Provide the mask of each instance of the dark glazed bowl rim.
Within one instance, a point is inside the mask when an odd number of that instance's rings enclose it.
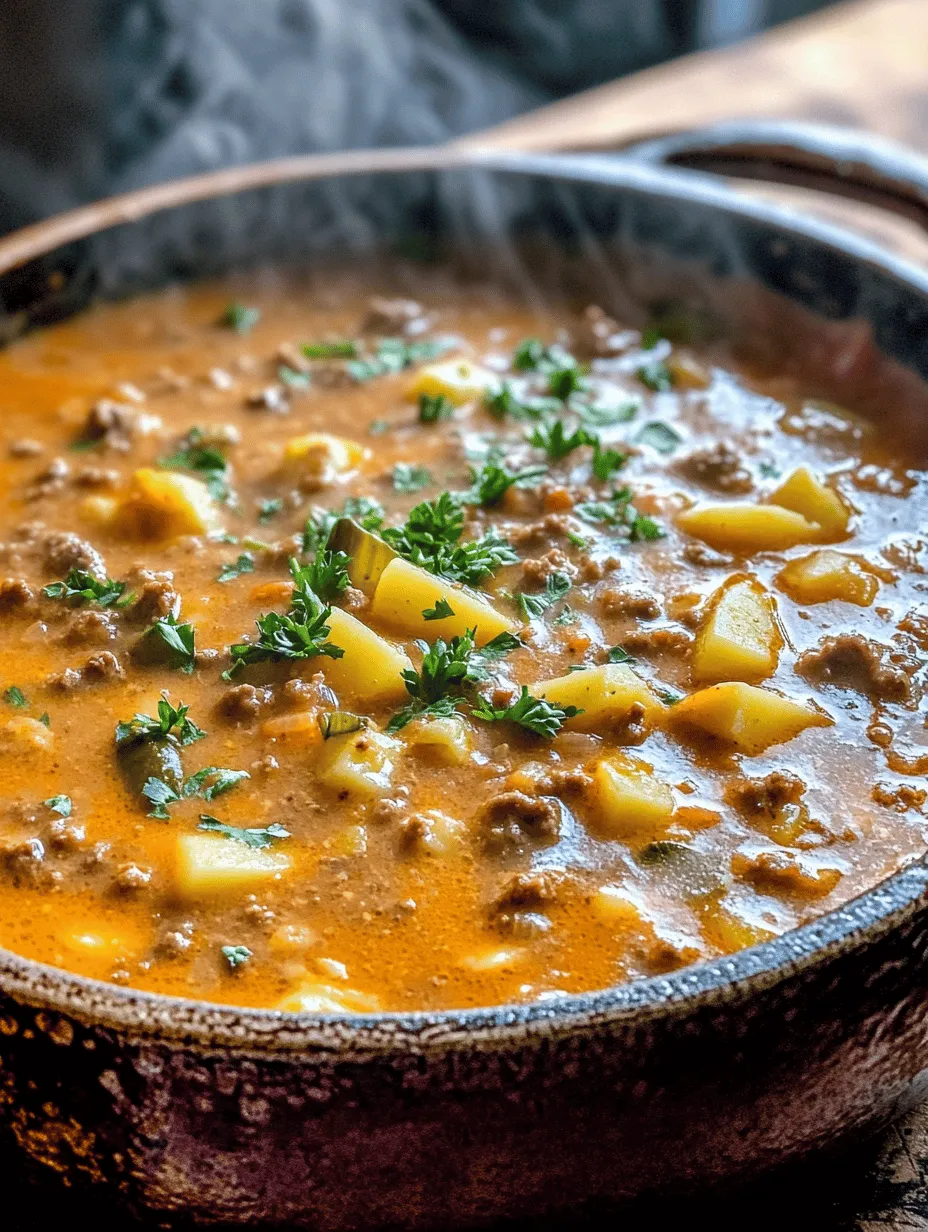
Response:
[[[134,1038],[176,1040],[206,1051],[215,1049],[257,1054],[309,1053],[354,1056],[452,1050],[458,1046],[495,1048],[541,1037],[563,1036],[614,1022],[685,1016],[701,1005],[738,1005],[759,991],[902,927],[928,900],[928,856],[918,859],[849,902],[803,926],[731,956],[601,990],[527,1004],[437,1011],[387,1012],[369,1015],[297,1013],[232,1006],[123,988],[16,955],[0,946],[0,990],[21,1004],[123,1032]],[[890,274],[928,299],[928,274],[851,232],[773,204],[743,197],[700,173],[652,167],[615,155],[541,155],[447,147],[439,149],[354,151],[335,155],[308,155],[249,165],[152,186],[58,215],[0,239],[0,275],[69,242],[176,206],[282,183],[344,175],[476,168],[616,187],[713,208],[729,216],[755,219],[805,237]]]

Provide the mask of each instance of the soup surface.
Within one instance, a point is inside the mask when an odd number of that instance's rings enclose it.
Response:
[[[421,301],[366,298],[337,277],[314,285],[261,279],[104,306],[10,346],[0,357],[0,611],[0,944],[21,954],[119,984],[224,1002],[324,1012],[425,1009],[537,1000],[675,969],[776,935],[856,895],[924,851],[928,743],[920,694],[928,645],[928,541],[924,526],[926,474],[861,417],[806,397],[796,380],[753,377],[730,363],[621,326],[596,309],[542,317],[487,291],[462,293],[423,283]]]

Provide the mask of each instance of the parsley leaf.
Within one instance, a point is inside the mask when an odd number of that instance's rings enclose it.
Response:
[[[440,597],[436,602],[434,606],[423,610],[422,615],[426,621],[431,621],[448,618],[454,616],[455,614],[449,603],[444,597]]]
[[[250,553],[246,552],[239,555],[236,561],[223,564],[216,580],[221,583],[225,583],[235,579],[244,574],[254,572],[254,556]]]
[[[420,639],[414,643],[423,655],[421,669],[410,668],[403,671],[402,676],[407,690],[413,701],[392,717],[387,729],[390,733],[399,730],[410,721],[426,713],[447,718],[453,714],[458,704],[460,691],[468,680],[470,658],[474,648],[476,631],[471,629],[447,642],[439,637],[432,645]]]
[[[643,426],[635,439],[639,443],[646,444],[663,454],[672,453],[682,442],[683,438],[681,434],[669,424],[661,421],[653,421]]]
[[[46,799],[43,803],[47,807],[64,818],[71,816],[72,810],[72,802],[70,797],[66,795],[57,795]]]
[[[349,556],[343,552],[320,547],[310,563],[292,574],[301,586],[306,586],[320,599],[327,602],[337,599],[349,586],[349,576],[347,570],[350,560]]]
[[[174,454],[157,460],[161,468],[189,470],[195,472],[205,483],[213,499],[223,503],[231,504],[235,501],[227,481],[228,463],[220,450],[212,445],[204,445],[202,430],[194,426],[189,431]]]
[[[195,665],[195,634],[192,624],[178,622],[177,618],[170,614],[159,619],[147,629],[140,639],[139,646],[144,647],[142,657],[164,658],[166,653],[168,667],[191,674]]]
[[[221,947],[221,953],[228,963],[230,968],[234,970],[245,964],[253,957],[253,953],[248,947],[241,945],[225,945]]]
[[[552,368],[548,373],[548,389],[551,395],[565,402],[572,394],[588,389],[588,383],[581,368],[571,356],[565,356],[566,361],[559,366]]]
[[[525,644],[516,636],[508,632],[502,632],[485,644],[481,649],[473,651],[469,658],[468,673],[468,681],[473,682],[481,682],[490,679],[489,664],[499,661],[514,650],[522,648]]]
[[[474,586],[506,564],[516,563],[518,558],[506,540],[491,528],[481,539],[459,543],[463,533],[464,517],[460,499],[444,491],[434,502],[424,501],[410,509],[405,525],[384,530],[383,538],[399,555],[439,576]]]
[[[261,317],[261,312],[256,308],[246,306],[239,302],[232,302],[225,309],[220,319],[220,324],[232,329],[237,333],[243,335],[248,333],[257,324]]]
[[[290,569],[294,584],[291,596],[291,608],[285,616],[271,611],[256,620],[259,635],[256,641],[236,644],[229,647],[233,665],[223,674],[223,679],[230,679],[241,668],[250,664],[271,660],[306,659],[321,655],[340,659],[344,653],[343,649],[326,640],[330,631],[326,623],[331,611],[310,588],[306,571],[302,570],[295,559],[290,560]]]
[[[143,785],[141,793],[153,806],[148,816],[165,821],[170,818],[168,806],[181,800],[181,796],[167,783],[156,777],[150,777]]]
[[[620,646],[617,645],[610,648],[607,655],[607,662],[612,664],[619,663],[631,664],[636,662],[635,658]]]
[[[503,382],[499,389],[485,394],[484,407],[494,418],[501,420],[507,417],[523,421],[537,421],[547,414],[558,411],[560,407],[558,400],[550,398],[539,398],[521,399],[516,396],[508,382]]]
[[[262,524],[266,524],[282,511],[283,507],[283,500],[279,498],[261,500],[258,505],[258,519]]]
[[[364,529],[370,531],[376,531],[382,526],[385,515],[384,507],[375,499],[365,496],[351,496],[346,499],[343,507],[342,516],[352,518]]]
[[[510,706],[503,708],[495,708],[484,698],[472,710],[474,717],[490,722],[506,721],[515,723],[533,733],[550,739],[556,735],[565,721],[583,712],[574,706],[558,707],[543,699],[532,696],[527,687],[522,685],[519,699]]]
[[[577,448],[586,445],[596,446],[599,442],[597,436],[581,426],[576,427],[571,434],[567,435],[563,420],[557,419],[549,423],[536,426],[528,436],[528,440],[533,446],[543,449],[551,462],[558,462]]]
[[[594,447],[592,464],[593,475],[600,481],[608,480],[612,473],[622,468],[628,460],[628,455],[608,447],[603,447],[597,438]]]
[[[182,794],[184,799],[201,798],[208,802],[229,790],[241,781],[251,778],[247,771],[232,770],[211,766],[202,769],[185,781]]]
[[[276,840],[289,838],[291,833],[277,822],[265,827],[240,828],[226,824],[207,814],[201,814],[198,826],[200,830],[216,832],[230,839],[243,844],[253,849],[262,849],[271,845]]]
[[[426,393],[420,393],[418,401],[418,417],[420,422],[424,424],[434,424],[449,418],[453,415],[454,405],[444,394],[431,395]]]
[[[455,343],[453,339],[436,339],[411,342],[398,338],[384,338],[379,340],[372,355],[350,361],[345,367],[355,381],[363,382],[382,375],[395,374],[415,363],[435,358]]]
[[[672,390],[673,386],[672,374],[663,360],[655,360],[647,363],[638,368],[636,375],[641,382],[648,388],[656,392],[668,392]]]
[[[352,340],[336,340],[338,341],[307,343],[302,345],[301,350],[306,357],[313,360],[354,359],[359,355],[358,345]]]
[[[64,581],[55,582],[43,587],[43,594],[48,598],[68,600],[78,605],[84,602],[95,603],[102,607],[124,606],[133,600],[132,594],[125,594],[127,584],[106,578],[100,579],[86,571],[75,568],[70,570]]]
[[[158,717],[154,718],[144,714],[136,713],[130,721],[117,724],[115,738],[118,744],[140,740],[162,739],[170,734],[175,733],[183,746],[191,744],[205,737],[206,733],[188,718],[189,706],[182,704],[174,708],[165,697],[158,701]]]
[[[515,485],[522,486],[529,486],[547,473],[547,468],[544,464],[522,468],[518,471],[511,471],[503,465],[493,462],[487,462],[478,470],[471,466],[471,475],[472,487],[463,497],[465,503],[486,506],[498,504],[509,488]]]
[[[28,702],[23,692],[19,687],[14,685],[7,688],[3,695],[3,699],[9,704],[17,708],[24,708],[28,706]]]
[[[557,571],[547,577],[544,591],[538,595],[533,595],[522,593],[518,594],[518,604],[521,612],[526,620],[539,618],[551,605],[565,597],[571,588],[570,578],[564,573]]]
[[[632,493],[628,487],[613,490],[611,497],[605,500],[578,503],[574,508],[574,513],[586,522],[603,525],[613,528],[632,542],[660,539],[664,536],[664,531],[656,520],[638,513],[632,502]]]
[[[586,425],[592,428],[601,428],[610,427],[629,422],[636,417],[639,407],[639,403],[633,401],[612,406],[603,406],[584,402],[583,400],[577,400],[571,403],[571,408]]]
[[[392,485],[397,492],[408,493],[418,492],[432,482],[431,472],[425,467],[417,464],[399,462],[394,465],[392,473]]]
[[[309,372],[300,371],[282,363],[277,369],[277,375],[282,384],[292,389],[299,390],[304,390],[309,388],[311,384],[311,376]]]

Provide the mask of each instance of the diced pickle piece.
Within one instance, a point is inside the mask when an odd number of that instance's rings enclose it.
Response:
[[[692,679],[696,682],[742,681],[751,682],[764,679],[775,673],[782,639],[776,620],[774,601],[761,585],[752,579],[742,578],[724,586],[713,596],[708,613],[696,638],[691,665]]]
[[[222,529],[222,519],[206,484],[194,477],[176,472],[149,468],[140,468],[133,473],[129,493],[122,507],[121,516],[137,533],[150,537],[165,537],[208,534]]]
[[[280,1011],[300,1013],[329,1014],[356,1013],[360,1014],[377,1012],[380,1008],[380,1002],[375,996],[348,988],[338,987],[320,982],[307,982],[286,996],[275,1006]]]
[[[494,373],[475,364],[469,360],[458,357],[420,368],[407,387],[407,395],[413,402],[422,395],[435,396],[442,395],[457,406],[482,398],[486,392],[499,388],[499,380]]]
[[[705,542],[717,550],[743,555],[765,551],[782,551],[802,543],[812,543],[821,539],[821,528],[797,512],[776,504],[720,503],[696,506],[677,515],[677,526],[686,533]]]
[[[285,852],[268,848],[255,848],[225,837],[197,833],[180,835],[177,840],[176,855],[176,882],[178,890],[187,897],[203,897],[250,889],[278,878],[290,868],[291,860]]]
[[[463,635],[467,629],[476,627],[476,645],[481,646],[503,632],[514,632],[518,624],[497,611],[485,597],[458,584],[447,581],[401,558],[396,558],[383,570],[372,600],[371,613],[373,619],[388,624],[409,634],[429,640]],[[453,611],[453,616],[431,621],[424,619],[423,610],[434,608],[439,599],[446,599]]]
[[[566,721],[565,727],[580,730],[595,730],[606,723],[628,718],[634,706],[642,706],[645,720],[650,724],[659,721],[665,710],[647,683],[625,664],[606,664],[585,669],[531,685],[531,692],[562,708],[572,705],[581,708],[584,712]]]
[[[148,780],[153,777],[161,780],[176,792],[180,792],[183,785],[184,776],[179,741],[170,733],[162,738],[124,740],[116,745],[117,762],[131,792],[140,798],[140,804],[150,807],[150,803],[141,796],[142,790]]]
[[[774,744],[788,742],[808,727],[832,725],[833,720],[823,712],[788,698],[772,690],[743,683],[719,683],[686,697],[669,710],[670,722],[677,728],[695,728],[733,745],[737,751],[755,756]]]
[[[656,777],[652,766],[643,760],[624,756],[602,760],[594,769],[591,796],[591,809],[599,830],[613,838],[643,840],[657,838],[665,832],[674,812],[674,799],[670,786]]]
[[[798,603],[811,604],[839,600],[864,607],[872,603],[879,589],[879,580],[861,558],[830,549],[822,549],[788,563],[777,576],[777,585]]]
[[[426,716],[409,722],[402,730],[402,739],[417,751],[421,752],[435,761],[445,764],[462,764],[469,755],[472,743],[472,732],[467,722],[461,716],[438,717]]]
[[[371,798],[383,795],[389,790],[396,759],[402,747],[398,740],[373,730],[366,729],[347,735],[333,737],[325,742],[316,764],[319,781],[336,792]]]
[[[836,491],[826,486],[807,468],[803,466],[796,469],[770,496],[771,502],[796,512],[821,528],[820,539],[836,539],[846,535],[851,512]]]
[[[328,546],[331,550],[344,552],[349,558],[347,569],[351,584],[368,596],[373,595],[383,570],[392,560],[397,558],[397,553],[382,539],[360,526],[352,518],[339,518],[329,535]]]
[[[327,622],[330,629],[329,640],[344,650],[344,656],[338,659],[326,658],[323,667],[327,681],[338,692],[361,697],[372,702],[396,702],[407,695],[401,673],[413,666],[403,651],[376,633],[351,614],[333,607]]]
[[[371,452],[356,442],[327,433],[310,433],[289,439],[284,449],[284,458],[287,463],[298,464],[301,471],[322,484],[333,482],[356,469]]]

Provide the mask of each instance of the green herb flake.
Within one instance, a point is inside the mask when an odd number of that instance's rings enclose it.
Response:
[[[444,597],[440,597],[436,602],[434,607],[423,609],[422,615],[425,621],[433,621],[453,617],[455,614],[449,603]]]
[[[444,394],[431,395],[427,393],[420,393],[418,401],[418,418],[420,423],[427,424],[435,424],[452,417],[454,410],[454,403]]]
[[[529,433],[527,438],[532,445],[545,451],[550,462],[558,462],[579,447],[587,445],[597,446],[599,442],[598,437],[580,425],[568,434],[562,419],[557,419],[549,423],[537,426]]]
[[[198,830],[214,832],[253,849],[263,849],[269,847],[276,841],[291,837],[290,832],[278,823],[273,823],[266,827],[257,827],[241,828],[229,825],[208,814],[200,814]]]
[[[405,463],[396,463],[392,472],[392,483],[395,491],[403,493],[413,493],[421,490],[432,482],[431,472],[425,467],[417,464]]]
[[[518,594],[518,605],[521,613],[526,620],[538,619],[552,605],[565,597],[571,588],[570,578],[564,572],[556,571],[547,577],[544,591],[537,595],[522,593]]]
[[[46,807],[64,818],[70,817],[72,812],[72,801],[70,797],[66,795],[56,795],[47,799],[43,802]]]
[[[277,375],[282,384],[294,390],[307,390],[311,384],[311,377],[309,372],[297,370],[287,365],[280,365],[277,369]]]
[[[519,558],[507,542],[492,528],[480,539],[462,543],[464,516],[460,498],[444,491],[435,501],[425,501],[411,508],[404,526],[388,528],[382,532],[383,540],[401,556],[438,576],[475,586],[505,565],[516,563]]]
[[[450,717],[455,711],[461,699],[461,691],[469,679],[470,660],[474,651],[476,631],[471,629],[447,642],[440,638],[431,644],[419,639],[415,644],[423,655],[421,669],[410,668],[403,671],[402,675],[407,691],[412,699],[411,703],[394,715],[387,727],[388,732],[396,732],[412,720],[427,714],[436,717]]]
[[[220,318],[220,324],[233,330],[240,335],[244,335],[250,332],[257,324],[262,316],[259,309],[247,306],[234,300],[226,308]]]
[[[4,691],[3,698],[5,702],[17,708],[25,708],[29,704],[23,692],[19,687],[14,685],[9,687]]]
[[[478,471],[475,467],[470,468],[472,488],[462,497],[465,503],[490,507],[499,503],[509,488],[514,486],[525,487],[533,486],[547,473],[548,467],[542,464],[523,468],[517,471],[512,471],[497,462],[488,461]]]
[[[380,436],[390,431],[391,425],[388,420],[380,419],[371,420],[367,429],[368,435],[374,437]]]
[[[351,560],[346,553],[325,548],[319,548],[309,565],[300,567],[292,574],[296,583],[306,587],[320,599],[327,602],[335,600],[347,590],[349,585],[349,576],[347,570]]]
[[[221,952],[231,969],[235,970],[244,965],[253,957],[253,953],[248,947],[241,945],[225,945],[221,947]]]
[[[767,461],[762,461],[759,465],[759,472],[762,478],[773,479],[780,477],[782,472],[776,465]]]
[[[247,551],[239,555],[235,561],[223,564],[216,578],[217,582],[227,583],[245,574],[254,573],[254,556]]]
[[[156,740],[163,739],[170,735],[176,735],[182,745],[187,746],[205,737],[206,733],[188,718],[189,706],[181,704],[175,708],[165,697],[158,701],[157,718],[136,712],[131,721],[118,723],[115,732],[116,745],[123,745],[143,740]]]
[[[673,377],[665,362],[661,361],[651,361],[639,367],[636,374],[639,380],[648,388],[655,392],[670,392],[673,388]]]
[[[76,606],[85,603],[93,603],[101,607],[124,607],[135,597],[125,593],[127,583],[98,578],[86,571],[74,568],[70,571],[64,581],[54,582],[44,587],[42,593],[48,598],[65,600]]]
[[[235,499],[227,481],[229,468],[226,458],[216,446],[204,444],[203,430],[193,426],[184,437],[175,453],[158,460],[158,465],[165,469],[177,469],[193,471],[205,484],[212,498],[220,503],[233,504]]]
[[[358,346],[354,341],[345,339],[328,342],[317,342],[303,344],[301,348],[303,355],[312,360],[355,359],[359,353]]]
[[[584,550],[590,546],[591,540],[573,531],[567,531],[567,540],[575,547],[580,550]]]
[[[267,524],[281,512],[283,508],[283,500],[280,498],[272,498],[259,501],[258,507],[258,519],[261,524]]]
[[[592,463],[592,470],[595,478],[601,481],[607,481],[614,472],[622,468],[628,460],[628,455],[608,447],[603,447],[597,439],[594,445],[594,451]]]
[[[624,664],[634,664],[637,660],[620,646],[616,645],[609,648],[607,655],[607,662],[611,664],[621,663]]]
[[[51,726],[51,721],[50,716],[48,712],[44,712],[40,716],[38,721],[48,728],[52,727]]]
[[[507,721],[512,722],[537,735],[550,739],[556,735],[565,721],[583,712],[574,706],[559,707],[531,695],[527,687],[522,685],[519,699],[509,707],[495,708],[484,698],[472,710],[474,717],[489,722]]]
[[[656,540],[664,537],[664,532],[658,521],[639,513],[634,507],[631,490],[624,487],[614,490],[608,499],[579,503],[574,508],[574,513],[584,521],[594,524],[607,526],[623,537],[632,542]]]
[[[159,619],[145,631],[140,640],[139,645],[150,649],[148,656],[143,650],[142,657],[166,658],[168,667],[189,674],[193,672],[195,665],[195,634],[193,626],[186,622],[179,622],[175,616],[169,615]]]
[[[640,444],[646,444],[660,453],[665,454],[673,453],[683,441],[682,435],[671,425],[661,421],[652,421],[642,427],[636,438],[636,442]]]

